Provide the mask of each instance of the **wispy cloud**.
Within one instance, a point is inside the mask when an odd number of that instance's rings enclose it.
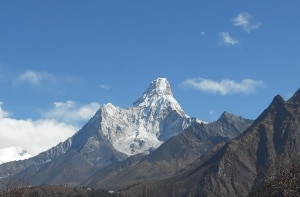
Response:
[[[221,41],[220,39],[220,44],[224,44],[228,46],[231,45],[235,45],[239,43],[239,41],[231,36],[228,32],[222,32],[219,34]]]
[[[294,94],[293,92],[290,92],[286,94],[285,99],[287,100],[291,98]]]
[[[22,120],[24,119],[15,119],[9,116],[9,113],[2,108],[2,102],[0,105],[0,142],[0,148],[11,147],[21,147],[27,150],[30,154],[35,155],[52,147],[65,140],[69,137],[73,135],[78,129],[76,126],[55,120],[47,119],[32,120],[30,119]]]
[[[74,125],[81,123],[82,121],[86,121],[93,116],[100,106],[100,104],[96,102],[88,103],[90,104],[81,105],[73,101],[68,100],[70,101],[62,102],[54,102],[54,108],[44,112],[41,112],[43,117],[49,119],[53,119],[57,121],[65,122],[71,124],[76,124]]]
[[[242,28],[248,33],[249,33],[254,30],[259,28],[261,24],[260,22],[252,22],[252,18],[254,18],[247,12],[240,12],[236,17],[232,19],[234,25]]]
[[[42,83],[42,81],[55,82],[56,80],[55,76],[49,73],[45,72],[39,72],[31,70],[28,70],[24,72],[20,74],[19,74],[16,81],[19,83],[24,82],[24,83],[28,83],[34,85],[38,85]]]
[[[180,84],[185,87],[190,87],[195,89],[198,90],[206,92],[218,93],[222,95],[233,94],[241,93],[244,94],[249,94],[254,92],[259,88],[265,87],[266,86],[264,82],[260,80],[246,79],[242,80],[241,82],[237,82],[233,80],[228,79],[224,79],[220,81],[220,82],[208,79],[202,78],[195,78],[191,79],[187,79]]]
[[[102,89],[107,90],[111,89],[109,88],[111,87],[105,84],[100,84],[99,87]]]
[[[208,111],[208,115],[210,118],[209,122],[210,121],[213,121],[217,119],[218,117],[218,116],[215,110],[212,109]]]

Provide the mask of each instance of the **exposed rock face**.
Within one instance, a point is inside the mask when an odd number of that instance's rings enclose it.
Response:
[[[115,162],[139,153],[146,154],[160,146],[162,143],[171,137],[177,135],[189,126],[201,121],[187,116],[173,97],[169,82],[164,78],[158,78],[152,82],[147,90],[134,102],[134,106],[126,109],[115,106],[110,103],[101,106],[94,116],[76,134],[65,141],[50,149],[34,157],[27,160],[7,163],[0,166],[0,177],[8,176],[8,172],[13,174],[20,173],[19,176],[24,175],[35,184],[48,183],[54,183],[56,184],[68,182],[68,171],[78,174],[77,179],[77,184],[91,174],[95,168],[101,168]],[[76,164],[64,165],[57,168],[54,164],[64,160],[65,155]],[[90,167],[81,169],[77,168],[76,160],[72,157],[76,157],[81,162],[87,163]],[[50,178],[43,174],[52,174]]]
[[[286,160],[294,159],[292,157],[299,157],[300,151],[300,89],[288,101],[284,101],[281,96],[276,96],[270,105],[254,122],[244,133],[216,150],[208,152],[201,161],[197,161],[193,163],[193,167],[170,178],[157,182],[148,183],[149,195],[160,196],[247,196],[257,185],[275,170],[271,167],[275,165],[278,158]]]

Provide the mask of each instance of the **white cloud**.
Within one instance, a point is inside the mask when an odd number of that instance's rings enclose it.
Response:
[[[94,102],[84,105],[80,105],[73,101],[69,101],[65,102],[54,102],[54,108],[42,114],[44,118],[37,120],[28,119],[24,120],[11,118],[9,113],[2,108],[3,103],[0,101],[0,148],[13,147],[21,147],[28,151],[31,155],[35,155],[52,147],[72,136],[80,128],[76,126],[80,121],[86,121],[93,116],[100,106],[98,103]]]
[[[219,35],[221,39],[220,42],[220,44],[230,45],[234,45],[239,43],[239,41],[231,36],[230,35],[228,32],[221,32]]]
[[[245,79],[240,82],[235,82],[234,80],[226,79],[221,80],[220,82],[202,78],[195,78],[193,79],[188,79],[181,83],[181,85],[187,87],[191,87],[198,90],[206,92],[209,92],[218,93],[222,95],[241,93],[244,94],[249,94],[255,92],[257,88],[265,87],[265,86],[264,82],[260,80],[246,79]]]
[[[75,124],[83,122],[81,121],[86,121],[93,116],[100,106],[100,104],[96,102],[94,102],[84,105],[80,106],[80,105],[73,101],[68,101],[64,102],[55,102],[54,104],[54,108],[45,112],[42,112],[42,116],[45,118],[50,119],[56,119],[54,120]]]
[[[0,120],[4,118],[5,118],[9,117],[10,113],[3,110],[2,108],[3,102],[0,102]]]
[[[35,155],[52,147],[65,140],[76,132],[78,128],[70,124],[68,124],[54,120],[42,119],[35,121],[30,119],[24,120],[20,120],[8,117],[9,113],[3,110],[0,106],[0,143],[0,148],[11,147],[21,147],[28,151],[30,154]]]
[[[260,22],[256,22],[254,23],[250,20],[253,18],[249,13],[245,12],[242,12],[238,14],[238,16],[232,19],[234,25],[242,28],[248,33],[249,33],[254,30],[259,28],[261,24]]]
[[[33,85],[39,85],[42,81],[46,81],[55,82],[55,78],[52,74],[45,72],[38,72],[30,70],[28,70],[18,75],[16,82],[25,82],[29,83]]]

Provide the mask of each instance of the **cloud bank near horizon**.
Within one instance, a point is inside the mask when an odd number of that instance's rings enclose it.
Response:
[[[80,129],[77,123],[80,121],[86,121],[93,116],[98,109],[100,105],[94,102],[84,105],[80,105],[71,100],[66,102],[58,102],[54,103],[54,108],[44,112],[39,120],[25,119],[16,119],[12,117],[10,112],[6,111],[2,108],[3,104],[4,103],[0,102],[0,122],[1,120],[0,129],[0,148],[15,147],[20,147],[25,149],[29,153],[34,156],[53,147],[54,146],[70,137]]]

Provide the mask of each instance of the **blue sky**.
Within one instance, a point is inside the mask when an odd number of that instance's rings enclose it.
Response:
[[[101,105],[109,102],[121,107],[131,107],[134,100],[140,96],[153,80],[159,77],[166,77],[171,85],[174,96],[186,113],[191,116],[207,121],[216,120],[224,110],[248,118],[255,119],[269,104],[275,95],[280,94],[287,100],[300,86],[299,72],[300,68],[300,24],[299,1],[293,0],[287,2],[278,0],[270,1],[190,1],[133,0],[129,1],[113,0],[81,1],[75,0],[55,1],[19,1],[0,1],[0,135],[1,147],[12,146],[22,146],[34,154],[51,146],[71,135],[86,122]],[[26,135],[29,140],[35,135],[36,148],[26,142]],[[48,136],[53,136],[48,144],[41,148]],[[25,135],[22,141],[16,141],[15,136]]]

